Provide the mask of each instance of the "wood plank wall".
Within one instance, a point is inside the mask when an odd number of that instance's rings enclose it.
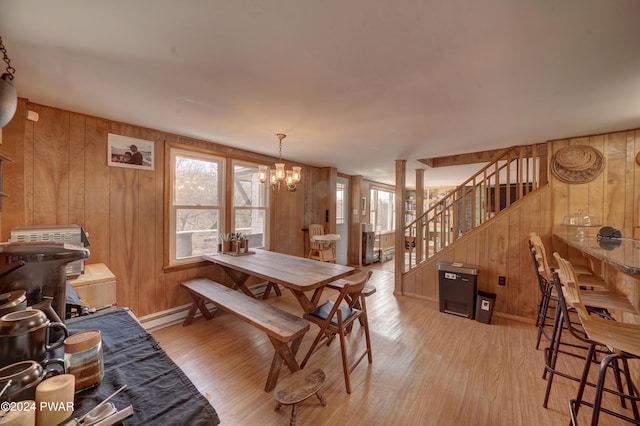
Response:
[[[214,266],[200,265],[180,270],[164,270],[165,224],[165,164],[169,144],[182,144],[212,151],[218,155],[266,164],[273,164],[278,158],[258,154],[213,143],[36,104],[19,98],[18,110],[14,118],[3,130],[3,143],[0,150],[16,161],[4,167],[4,189],[11,197],[4,200],[0,224],[0,241],[7,241],[13,227],[46,224],[79,224],[89,233],[91,256],[86,263],[105,263],[117,277],[117,304],[130,307],[140,317],[189,303],[189,299],[179,287],[179,282],[198,276],[207,276],[216,280],[226,280],[223,272]],[[298,163],[302,168],[303,178],[296,191],[271,192],[271,250],[304,256],[305,236],[303,229],[310,223],[324,223],[324,211],[332,208],[327,203],[331,191],[335,191],[335,169],[322,169]],[[155,141],[155,170],[149,171],[107,166],[107,137],[109,133]],[[25,119],[27,109],[35,111],[41,116],[37,123]]]
[[[446,249],[436,254],[421,268],[417,268],[405,275],[404,281],[403,294],[437,302],[439,292],[437,262],[459,262],[480,267],[477,278],[479,289],[497,294],[493,314],[523,319],[534,319],[538,300],[538,288],[528,250],[525,250],[530,231],[544,236],[545,244],[551,244],[550,234],[551,220],[548,207],[551,193],[548,187],[543,187],[532,194],[519,205],[515,205],[493,220],[480,227],[477,231],[462,238]],[[498,276],[506,276],[506,286],[498,286]]]
[[[576,144],[593,146],[603,153],[606,161],[603,173],[591,182],[584,184],[570,185],[555,179],[551,179],[554,231],[559,232],[568,232],[561,226],[564,215],[575,213],[579,209],[601,218],[603,224],[619,229],[624,237],[637,237],[640,226],[640,168],[635,159],[640,150],[640,128],[612,133],[558,140],[552,142],[552,154],[563,147]],[[636,308],[640,308],[640,281],[613,268],[596,263],[596,269],[600,269],[607,280],[629,295]],[[564,244],[555,241],[554,250],[575,262],[586,262],[584,258],[574,249],[568,250]],[[626,321],[639,321],[635,316],[624,315]],[[585,229],[586,233],[597,234],[599,228]]]
[[[517,205],[501,214],[494,220],[484,225],[475,233],[461,239],[429,260],[424,266],[405,275],[401,294],[434,301],[438,301],[438,281],[437,262],[458,262],[479,265],[478,288],[498,294],[493,311],[499,315],[534,322],[539,294],[527,245],[528,234],[533,231],[541,236],[546,246],[568,258],[573,262],[584,263],[585,259],[577,252],[567,250],[566,246],[560,246],[551,238],[554,231],[566,231],[561,225],[564,216],[576,212],[579,208],[601,217],[604,224],[613,226],[621,230],[624,236],[631,237],[640,223],[640,165],[636,164],[635,158],[640,150],[640,129],[605,134],[550,141],[549,161],[557,150],[571,144],[590,144],[602,152],[606,161],[604,172],[591,183],[569,185],[558,180],[550,173],[548,186],[540,189]],[[640,281],[610,268],[603,267],[602,271],[606,278],[630,295],[633,303],[640,309]],[[506,286],[498,286],[498,276],[506,276]],[[597,233],[597,229],[592,229],[588,232]]]

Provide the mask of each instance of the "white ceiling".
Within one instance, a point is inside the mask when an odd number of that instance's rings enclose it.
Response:
[[[283,144],[283,157],[319,166],[331,166],[381,182],[394,183],[395,159],[407,159],[410,178],[415,168],[426,168],[414,160],[538,142],[558,138],[640,127],[640,1],[636,0],[269,0],[134,0],[0,0],[0,33],[16,73],[15,83],[19,95],[35,102],[278,156],[277,132],[288,134]],[[425,170],[427,185],[461,183],[445,169]]]

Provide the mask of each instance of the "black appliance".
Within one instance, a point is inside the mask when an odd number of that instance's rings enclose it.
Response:
[[[461,263],[454,263],[438,262],[437,267],[439,274],[439,300],[440,312],[448,313],[474,319],[477,285],[477,276],[479,267],[474,265],[465,265]]]
[[[0,276],[0,294],[16,290],[25,290],[28,306],[41,302],[45,296],[54,298],[51,302],[53,309],[61,320],[64,321],[66,309],[66,288],[67,278],[66,267],[68,263],[89,257],[89,249],[69,245],[64,243],[39,242],[35,243],[8,243],[0,245],[0,269],[7,265],[24,262],[24,264]]]

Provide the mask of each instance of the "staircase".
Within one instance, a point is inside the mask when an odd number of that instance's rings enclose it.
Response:
[[[513,205],[548,183],[547,177],[546,144],[536,144],[512,147],[503,153],[455,189],[439,200],[405,226],[404,230],[405,242],[404,274],[423,264],[431,257],[498,216]]]

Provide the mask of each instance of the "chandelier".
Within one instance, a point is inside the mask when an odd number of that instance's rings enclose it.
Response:
[[[0,51],[3,55],[3,59],[7,66],[6,68],[6,72],[1,75],[0,80],[0,128],[4,127],[14,116],[17,106],[17,92],[15,87],[12,82],[14,78],[15,70],[11,65],[7,52],[0,36]]]
[[[286,184],[288,191],[295,191],[297,182],[298,184],[301,179],[301,167],[297,166],[293,166],[291,170],[285,170],[285,165],[282,161],[282,141],[287,135],[279,133],[275,135],[279,138],[279,159],[278,163],[275,163],[275,169],[268,170],[268,166],[264,165],[259,166],[259,179],[261,183],[265,183],[268,180],[273,190],[275,191],[280,189],[281,184]]]

